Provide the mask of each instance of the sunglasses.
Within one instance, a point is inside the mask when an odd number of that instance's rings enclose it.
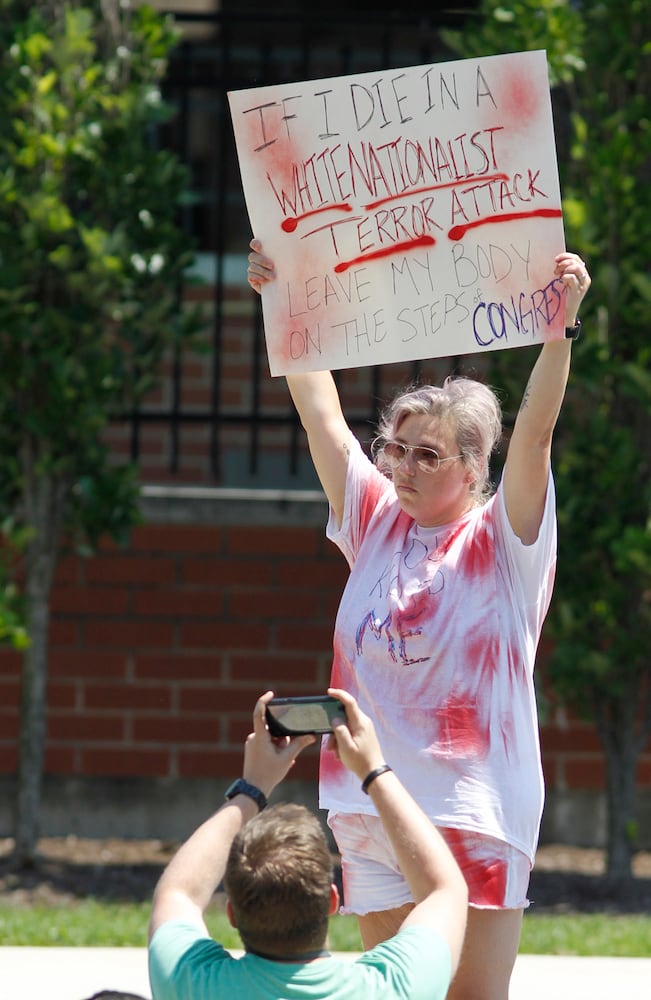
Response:
[[[400,466],[409,453],[413,453],[413,459],[419,469],[424,472],[429,473],[437,472],[441,463],[463,458],[462,454],[444,458],[440,458],[436,450],[422,446],[409,446],[396,441],[387,441],[383,447],[383,454],[393,470]]]

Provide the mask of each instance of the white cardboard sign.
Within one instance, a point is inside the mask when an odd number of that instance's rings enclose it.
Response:
[[[545,51],[533,51],[231,92],[229,98],[245,198],[253,232],[276,265],[277,278],[263,290],[263,310],[270,367],[273,375],[309,370],[337,369],[522,346],[564,336],[563,284],[553,277],[554,256],[564,249],[561,203]]]

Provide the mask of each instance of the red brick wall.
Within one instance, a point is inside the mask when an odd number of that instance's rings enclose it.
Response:
[[[250,714],[256,696],[269,686],[284,694],[322,692],[328,684],[333,617],[347,571],[342,555],[323,536],[324,505],[317,504],[311,524],[271,523],[249,524],[148,523],[136,530],[126,551],[106,543],[94,559],[65,558],[59,568],[53,595],[48,694],[48,728],[46,770],[49,775],[94,777],[231,778],[240,768],[242,742],[250,727]],[[542,731],[545,771],[549,790],[602,789],[604,782],[603,756],[593,728],[556,709]],[[11,775],[16,769],[20,662],[15,652],[0,650],[0,774]],[[297,763],[293,777],[312,780],[316,775],[316,753],[310,752]],[[639,784],[651,788],[651,751],[649,747],[639,766]],[[231,503],[230,521],[238,513]]]
[[[48,729],[46,769],[49,774],[98,776],[227,777],[240,770],[242,742],[250,729],[251,711],[258,693],[270,686],[285,694],[324,691],[329,677],[332,621],[346,573],[343,557],[324,539],[323,527],[168,525],[141,526],[133,534],[131,547],[126,552],[108,544],[91,560],[69,557],[60,564],[53,595],[48,692]],[[20,662],[17,654],[0,650],[0,773],[12,773],[16,768]],[[315,776],[316,761],[306,758],[293,769],[296,778]]]
[[[257,410],[264,416],[288,416],[293,412],[284,378],[270,377],[266,354],[256,361],[255,320],[258,301],[247,285],[225,287],[220,318],[221,337],[219,351],[219,409],[233,419],[217,423],[218,469],[212,470],[210,453],[214,354],[212,339],[215,321],[214,287],[207,284],[188,289],[187,300],[201,306],[205,321],[202,350],[184,350],[178,367],[180,412],[203,418],[179,424],[178,467],[173,472],[170,466],[172,443],[170,422],[158,419],[148,422],[147,414],[171,413],[174,398],[173,367],[169,359],[160,367],[158,384],[141,406],[142,420],[139,427],[138,466],[141,481],[152,483],[187,483],[226,486],[233,485],[224,466],[223,454],[230,451],[247,451],[254,429],[261,453],[278,454],[280,463],[286,466],[293,433],[290,426],[255,424],[251,416],[255,390]],[[411,363],[383,365],[380,369],[354,368],[338,373],[339,390],[349,420],[360,414],[366,419],[370,399],[376,396],[386,401],[394,397],[396,389],[410,383],[414,376]],[[105,439],[113,454],[122,461],[131,457],[131,424],[117,420],[106,430]],[[423,380],[439,382],[450,370],[450,359],[434,359],[423,363]],[[470,363],[473,373],[480,371],[485,361],[481,356],[473,356]],[[306,441],[301,439],[298,446],[306,454]],[[246,258],[242,256],[241,273],[245,274]],[[367,437],[372,435],[371,427],[366,427]]]

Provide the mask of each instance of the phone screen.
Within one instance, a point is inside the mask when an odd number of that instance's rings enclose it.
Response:
[[[336,716],[345,718],[345,709],[342,703],[328,695],[302,698],[284,698],[274,699],[266,706],[267,722],[273,735],[297,735],[307,733],[329,733],[332,728],[332,719]]]

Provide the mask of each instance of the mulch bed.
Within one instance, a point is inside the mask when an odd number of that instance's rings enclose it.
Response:
[[[73,837],[43,839],[39,844],[39,860],[34,867],[16,869],[11,858],[12,840],[0,838],[0,898],[20,906],[69,904],[80,898],[93,897],[99,900],[122,901],[150,901],[157,879],[179,845],[155,840],[140,841],[115,839],[91,840]],[[561,845],[545,845],[539,849],[529,891],[535,913],[601,912],[651,914],[651,852],[640,852],[634,859],[634,877],[625,881],[615,881],[604,874],[604,856],[602,851]]]

